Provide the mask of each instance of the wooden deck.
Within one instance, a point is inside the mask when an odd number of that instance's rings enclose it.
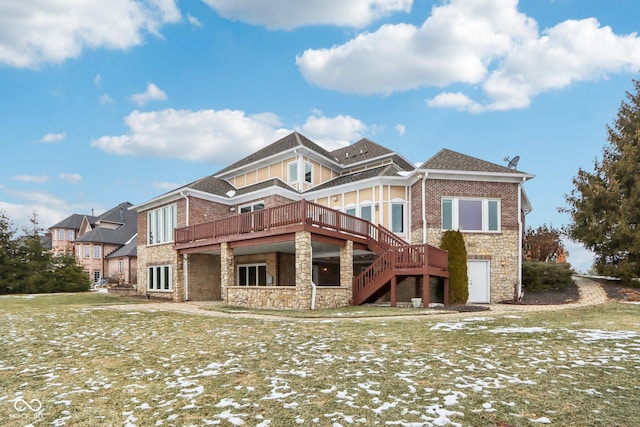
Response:
[[[290,238],[291,234],[299,230],[308,230],[314,233],[336,239],[351,240],[365,246],[379,256],[373,263],[358,276],[353,279],[353,304],[358,305],[366,302],[377,295],[378,291],[391,283],[392,299],[395,289],[393,285],[397,276],[421,276],[426,278],[430,276],[445,277],[445,287],[448,282],[448,255],[446,251],[426,244],[411,245],[387,229],[363,219],[305,200],[294,202],[253,212],[244,213],[225,218],[179,228],[175,230],[174,248],[183,253],[191,253],[214,247],[223,242],[245,242],[255,240],[256,244],[266,239],[273,241]]]

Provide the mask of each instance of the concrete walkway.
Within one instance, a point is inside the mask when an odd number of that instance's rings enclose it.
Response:
[[[333,320],[337,321],[354,320],[397,320],[424,319],[431,316],[448,317],[489,316],[493,315],[526,313],[531,312],[560,310],[602,304],[607,301],[606,293],[599,283],[587,278],[576,276],[574,280],[579,290],[579,301],[572,303],[557,305],[494,304],[488,304],[489,310],[459,313],[436,310],[431,310],[415,316],[383,316],[367,318],[360,317],[356,318],[342,317],[318,318],[302,318],[286,317],[285,312],[282,316],[261,314],[246,312],[228,312],[209,310],[202,308],[218,305],[222,306],[222,302],[213,302],[209,301],[199,302],[192,301],[179,303],[169,302],[154,302],[138,304],[129,304],[105,306],[100,308],[113,309],[127,311],[174,311],[183,313],[214,317],[243,318],[272,321],[318,321]]]

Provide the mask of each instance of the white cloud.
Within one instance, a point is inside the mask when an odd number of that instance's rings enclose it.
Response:
[[[178,158],[193,161],[207,161],[215,163],[227,163],[262,147],[285,135],[286,131],[273,127],[274,115],[265,114],[247,117],[244,112],[235,110],[202,110],[196,111],[167,109],[155,112],[147,112],[133,111],[124,120],[130,130],[129,134],[117,136],[104,136],[92,141],[92,145],[107,152],[123,155],[134,155],[169,158]]]
[[[202,27],[203,26],[201,22],[195,17],[190,14],[187,14],[187,21],[194,26],[198,27]]]
[[[406,132],[406,126],[401,124],[397,124],[394,128],[400,136],[404,136]]]
[[[100,105],[104,105],[111,104],[115,102],[107,93],[104,93],[98,98],[98,102]]]
[[[76,173],[60,173],[58,176],[60,180],[70,184],[76,184],[81,183],[83,179],[81,175]]]
[[[153,83],[149,83],[145,91],[144,92],[135,94],[131,96],[132,101],[133,101],[140,106],[146,105],[145,104],[150,101],[162,101],[167,99],[166,93]]]
[[[94,83],[95,87],[100,88],[102,85],[103,78],[102,78],[101,74],[98,73],[94,78]]]
[[[297,128],[301,133],[330,151],[350,144],[362,138],[363,133],[367,130],[367,126],[359,120],[349,116],[339,115],[331,118],[325,117],[319,112],[315,112],[314,115],[308,117],[305,123]]]
[[[30,175],[20,174],[22,175],[17,175],[12,178],[16,181],[26,182],[31,183],[44,183],[49,181],[51,179],[47,176],[41,175]]]
[[[469,85],[469,90],[483,89],[483,99],[476,101],[464,92],[444,92],[427,102],[431,107],[450,107],[472,112],[526,108],[530,103],[532,97],[541,93],[566,87],[575,82],[594,80],[618,72],[635,72],[640,66],[640,40],[635,33],[628,35],[616,35],[610,27],[602,27],[596,19],[571,20],[565,21],[540,33],[536,21],[518,10],[518,0],[452,0],[433,8],[431,16],[419,27],[407,24],[384,25],[374,32],[360,34],[346,43],[323,49],[309,49],[295,59],[299,69],[307,81],[322,87],[349,93],[368,94],[380,93],[384,94],[423,87],[444,87],[463,84]]]
[[[58,142],[66,138],[67,135],[65,131],[60,133],[49,133],[42,137],[38,142],[43,143],[53,143]]]
[[[8,6],[0,6],[0,62],[9,66],[23,68],[37,68],[44,63],[59,63],[71,58],[79,57],[85,48],[127,49],[141,44],[145,33],[160,37],[159,30],[162,24],[180,22],[181,15],[174,0],[151,0],[142,2],[131,0],[114,0],[107,2],[100,0],[85,0],[81,2],[63,2],[52,0],[21,0]]]
[[[288,30],[307,25],[331,25],[361,28],[382,17],[387,16],[395,12],[410,12],[414,0],[307,0],[303,1],[295,0],[202,0],[219,14],[225,18],[242,21],[250,24],[261,25],[271,29],[279,29]]]
[[[461,111],[478,112],[482,111],[483,107],[463,93],[459,92],[452,93],[448,92],[443,92],[432,99],[427,101],[427,105],[430,107],[436,107],[455,108]]]
[[[118,136],[103,136],[92,141],[91,145],[106,152],[121,155],[133,155],[182,159],[192,161],[203,161],[219,164],[226,164],[263,147],[288,134],[292,131],[282,127],[278,116],[269,112],[247,116],[244,111],[232,110],[201,110],[197,111],[166,109],[155,112],[146,112],[134,111],[124,119],[131,132]],[[297,128],[306,136],[329,149],[341,146],[359,139],[368,127],[359,120],[348,116],[324,117],[317,111]]]

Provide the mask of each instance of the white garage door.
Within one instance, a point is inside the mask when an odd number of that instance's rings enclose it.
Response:
[[[467,263],[468,269],[469,291],[468,303],[490,303],[490,264],[488,260],[468,260]]]

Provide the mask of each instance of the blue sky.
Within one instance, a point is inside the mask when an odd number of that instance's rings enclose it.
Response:
[[[503,165],[505,157],[520,156],[519,169],[537,176],[524,186],[535,209],[527,218],[528,226],[551,224],[558,228],[570,220],[556,209],[565,205],[563,195],[572,189],[571,180],[580,167],[590,169],[606,143],[606,125],[612,123],[622,100],[640,71],[640,45],[637,0],[336,0],[193,0],[100,1],[0,0],[0,133],[3,160],[0,175],[0,206],[19,229],[35,211],[46,228],[73,213],[99,213],[127,200],[135,205],[215,171],[294,130],[331,149],[366,137],[403,154],[410,161],[422,163],[444,147]],[[583,271],[591,265],[591,256],[569,242],[570,262]]]

